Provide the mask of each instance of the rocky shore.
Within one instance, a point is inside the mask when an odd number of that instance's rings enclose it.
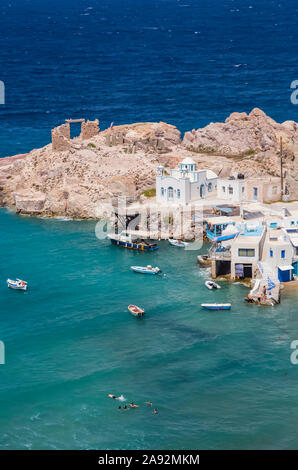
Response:
[[[152,195],[155,191],[145,191],[155,188],[155,171],[157,166],[161,164],[165,166],[166,171],[176,166],[178,162],[187,156],[191,156],[202,168],[212,169],[220,176],[227,176],[236,171],[248,176],[280,176],[280,163],[279,144],[282,136],[284,147],[285,182],[290,199],[298,199],[298,163],[295,157],[298,146],[298,127],[296,122],[288,121],[281,124],[277,123],[259,109],[254,109],[250,114],[242,113],[232,113],[224,123],[212,123],[204,128],[186,132],[182,141],[180,132],[176,127],[165,123],[137,123],[129,125],[115,126],[100,132],[98,121],[82,123],[82,134],[78,137],[70,140],[68,122],[52,131],[52,143],[42,148],[33,150],[29,153],[0,159],[0,204],[22,214],[41,216],[65,216],[75,218],[99,218],[104,216],[106,204],[118,196],[124,195],[133,201]]]

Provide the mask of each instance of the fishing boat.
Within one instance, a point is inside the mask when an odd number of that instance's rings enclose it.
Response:
[[[219,289],[222,287],[220,286],[216,283],[214,281],[208,280],[205,282],[205,286],[209,289]]]
[[[224,304],[216,303],[208,303],[206,304],[201,304],[201,307],[205,309],[212,310],[230,310],[231,308],[231,304],[229,303]]]
[[[169,242],[172,246],[185,247],[190,243],[186,242],[185,242],[181,240],[171,238],[167,240],[169,241]]]
[[[131,305],[128,306],[128,310],[129,310],[131,314],[137,317],[141,317],[145,315],[145,311],[139,307],[131,304]]]
[[[135,272],[139,273],[148,274],[154,275],[159,273],[162,271],[157,267],[154,268],[150,265],[145,266],[147,267],[137,266],[131,266],[131,269]]]
[[[27,289],[27,282],[20,279],[13,280],[9,279],[7,279],[7,284],[9,289],[10,288],[17,290],[22,290],[26,291]]]
[[[124,231],[123,231],[119,234],[108,234],[107,236],[111,241],[111,243],[124,248],[141,251],[153,251],[158,249],[158,247],[156,243],[149,243],[144,240],[139,240],[135,238],[130,234]]]

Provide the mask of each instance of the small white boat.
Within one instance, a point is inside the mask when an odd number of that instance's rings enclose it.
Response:
[[[17,290],[27,290],[27,282],[20,279],[12,280],[11,279],[7,279],[7,283],[8,287]]]
[[[135,305],[130,304],[128,307],[128,309],[132,315],[136,316],[137,317],[141,317],[145,315],[145,311],[139,307],[138,307]]]
[[[212,310],[230,310],[231,308],[231,304],[229,303],[224,304],[216,303],[209,303],[207,304],[201,304],[201,307],[205,309]]]
[[[171,238],[167,240],[169,241],[169,242],[172,246],[185,247],[190,243],[186,242],[185,242],[181,240]]]
[[[222,287],[220,286],[216,283],[213,281],[209,280],[205,282],[205,286],[209,289],[219,289]]]
[[[157,274],[161,272],[161,270],[157,267],[154,268],[150,265],[145,266],[147,267],[135,266],[131,266],[131,269],[135,272],[147,274]]]

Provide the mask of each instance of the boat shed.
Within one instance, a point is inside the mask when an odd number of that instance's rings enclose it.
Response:
[[[206,217],[203,221],[207,224],[206,231],[207,237],[212,241],[222,234],[222,231],[229,225],[235,225],[236,221],[233,219],[229,217],[225,216],[218,216],[216,217]]]
[[[293,271],[294,269],[292,265],[288,265],[284,266],[279,266],[278,269],[278,278],[280,282],[288,282],[293,280]]]

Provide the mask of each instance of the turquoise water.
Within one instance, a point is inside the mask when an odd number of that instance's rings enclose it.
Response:
[[[2,210],[0,214],[1,240],[1,271],[0,294],[1,309],[0,338],[6,345],[6,364],[0,366],[0,449],[76,449],[97,448],[101,449],[248,448],[297,448],[298,395],[297,390],[298,367],[290,364],[290,342],[298,337],[297,295],[288,295],[277,308],[262,308],[245,304],[242,299],[248,290],[243,286],[224,283],[220,292],[209,291],[203,286],[207,272],[199,269],[196,263],[196,252],[180,250],[161,241],[157,253],[136,253],[113,246],[107,241],[99,241],[94,234],[95,223],[19,217]],[[231,312],[209,312],[200,310],[200,302],[219,300],[233,302]],[[162,276],[146,276],[130,272],[129,265],[149,263],[164,269]],[[107,398],[107,393],[122,394],[142,407],[121,413],[117,409],[119,403]],[[25,293],[8,290],[5,281],[8,276],[21,277],[29,281],[29,290]],[[137,320],[128,313],[127,306],[131,302],[146,307],[147,317]],[[160,412],[156,416],[143,403],[150,399]]]

